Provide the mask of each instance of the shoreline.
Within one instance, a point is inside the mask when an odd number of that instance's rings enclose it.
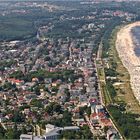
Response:
[[[137,99],[140,105],[140,57],[138,57],[135,53],[134,49],[135,47],[134,36],[132,34],[131,30],[133,27],[140,26],[140,22],[136,22],[127,25],[121,28],[119,32],[117,34],[117,38],[115,43],[116,49],[118,53],[119,57],[121,60],[124,66],[128,71],[130,75],[130,82],[133,93],[136,99]]]

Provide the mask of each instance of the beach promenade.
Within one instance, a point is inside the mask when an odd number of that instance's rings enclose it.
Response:
[[[117,33],[116,46],[117,51],[120,58],[123,64],[127,69],[130,75],[130,81],[131,87],[136,98],[139,102],[140,105],[140,57],[139,57],[136,55],[134,50],[135,48],[134,38],[131,31],[133,30],[131,29],[137,26],[140,26],[140,22],[136,22],[125,26]]]

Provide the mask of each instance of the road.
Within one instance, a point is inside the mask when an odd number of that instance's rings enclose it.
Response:
[[[7,130],[7,129],[4,123],[0,123],[2,127],[6,130]]]
[[[100,81],[100,77],[99,77],[98,73],[97,74],[99,82],[99,91],[101,102],[101,104],[105,107],[107,111],[110,116],[111,119],[109,120],[113,123],[112,124],[119,134],[120,138],[123,139],[124,139],[121,134],[117,127],[116,126],[116,125],[113,120],[113,118],[110,113],[106,107],[106,106],[103,101],[103,96],[101,92],[102,91],[101,88],[101,82],[104,82],[105,86],[106,84],[106,80],[105,76],[104,67],[102,67],[104,75],[104,80],[102,81]],[[97,61],[100,61],[100,65],[103,66],[102,59],[102,50],[103,52],[102,48],[103,50],[102,40],[99,45],[98,51],[97,54],[96,62],[95,65],[96,63],[96,68],[97,72],[98,72],[98,67],[97,69],[98,65],[97,67]],[[107,90],[108,94],[109,94],[109,93]]]
[[[97,54],[97,58],[95,59],[100,60],[101,60],[102,56],[102,49],[103,45],[102,44],[102,40],[99,45],[98,51]]]
[[[113,117],[110,113],[106,107],[106,110],[108,113],[110,117],[110,120],[116,130],[117,130],[121,140],[124,140],[126,138],[122,137],[122,136],[120,132],[116,126],[116,125],[113,121]]]
[[[86,122],[87,122],[90,129],[93,135],[95,136],[95,134],[94,127],[93,127],[87,114],[85,113],[84,117],[85,117]]]

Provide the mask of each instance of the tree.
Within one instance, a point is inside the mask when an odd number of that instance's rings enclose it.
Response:
[[[66,95],[66,101],[67,103],[70,99],[70,94],[69,89],[65,89],[65,91],[64,91]]]
[[[70,126],[72,123],[72,119],[71,121],[72,115],[70,112],[66,111],[65,110],[63,114],[63,118],[62,122],[64,126]]]
[[[6,132],[2,126],[0,124],[0,139],[4,138]]]
[[[8,129],[5,135],[6,139],[15,139],[15,137],[13,129],[9,129],[9,131]]]
[[[6,133],[5,134],[6,139],[19,139],[21,133],[17,128],[17,124],[15,122],[14,127],[13,129],[8,129]]]
[[[15,123],[20,122],[24,122],[24,118],[25,119],[22,114],[23,113],[18,112],[20,111],[15,111],[14,113],[13,120]]]
[[[55,103],[53,106],[53,112],[56,112],[61,113],[61,106],[59,104]]]
[[[45,110],[46,110],[47,113],[52,114],[55,112],[60,113],[62,113],[62,109],[60,105],[57,103],[53,102],[51,103],[47,106]]]
[[[34,89],[34,91],[36,95],[40,95],[40,90],[39,86],[35,86]]]
[[[11,75],[10,73],[10,78],[21,79],[25,78],[24,77],[24,75],[22,71],[17,71],[13,72]]]
[[[33,99],[31,101],[31,105],[32,105],[39,108],[43,108],[43,105],[41,100]]]
[[[45,59],[45,61],[50,61],[50,57],[48,56],[46,56]]]
[[[12,89],[12,84],[9,82],[5,82],[5,85],[4,83],[3,88],[8,90]]]

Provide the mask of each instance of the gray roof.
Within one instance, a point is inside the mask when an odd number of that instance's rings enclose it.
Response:
[[[63,130],[79,130],[80,128],[76,126],[66,126],[68,127],[64,127]]]
[[[45,134],[44,137],[56,136],[60,135],[60,134],[56,132],[56,130],[52,131],[51,131]]]
[[[51,124],[47,124],[46,127],[47,128],[54,129],[55,127],[55,126]]]
[[[31,139],[32,140],[33,136],[34,135],[22,134],[20,136],[21,139],[26,139],[24,140]]]
[[[46,138],[42,137],[35,136],[33,140],[46,140],[44,139]]]

